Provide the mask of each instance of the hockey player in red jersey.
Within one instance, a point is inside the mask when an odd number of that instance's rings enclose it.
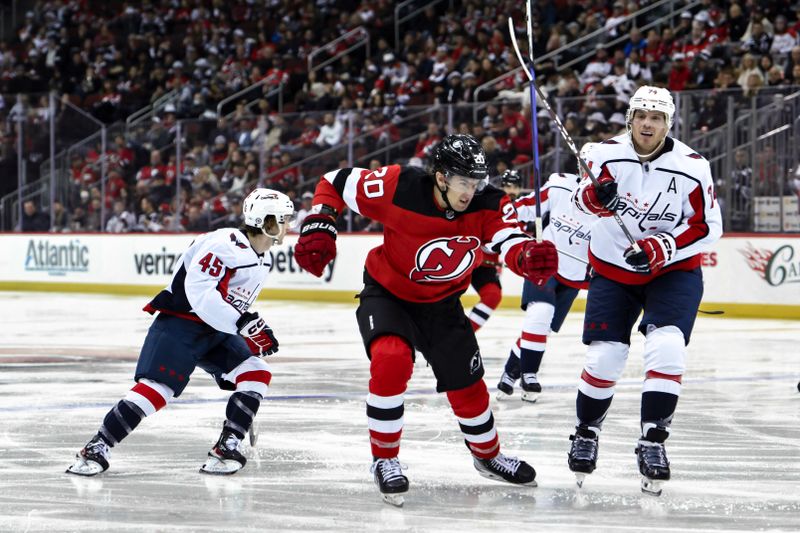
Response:
[[[245,465],[246,461],[238,446],[250,427],[271,381],[270,368],[261,357],[278,351],[278,340],[259,314],[248,310],[259,294],[272,264],[269,248],[283,239],[294,215],[294,204],[284,193],[260,188],[250,193],[243,202],[244,225],[240,228],[225,228],[198,236],[184,254],[169,286],[160,292],[143,310],[152,314],[158,312],[143,344],[134,377],[136,384],[106,415],[98,432],[79,452],[67,473],[93,477],[109,468],[110,449],[130,434],[145,417],[153,414],[182,393],[196,367],[200,367],[214,377],[221,389],[233,391],[226,408],[226,418],[219,438],[209,453],[201,472],[213,474],[233,474]]]
[[[502,454],[483,377],[484,369],[476,338],[459,299],[470,283],[470,273],[478,264],[482,249],[495,253],[514,272],[540,284],[557,270],[556,248],[549,242],[537,243],[518,228],[515,209],[506,195],[488,184],[485,156],[480,144],[470,135],[447,135],[435,149],[432,172],[394,165],[374,169],[344,168],[324,174],[316,189],[312,211],[301,228],[294,256],[301,267],[319,277],[336,253],[334,219],[344,206],[384,224],[384,243],[370,251],[365,264],[364,285],[356,314],[362,338],[371,363],[367,413],[374,479],[385,501],[401,506],[409,485],[398,459],[403,423],[404,405],[403,396],[412,373],[415,348],[422,353],[436,376],[438,392],[445,392],[464,436],[476,469],[485,477],[522,485],[535,485],[535,471],[528,463]]]
[[[500,276],[502,272],[502,264],[499,260],[498,253],[484,253],[483,259],[480,265],[473,270],[471,280],[471,285],[481,299],[471,310],[468,316],[475,332],[483,326],[500,303],[502,298],[502,288],[500,282]],[[513,202],[519,195],[521,191],[521,178],[517,170],[507,170],[500,176],[500,186]]]
[[[643,310],[638,329],[644,336],[644,380],[641,398],[641,435],[636,449],[643,491],[660,495],[660,485],[671,477],[664,444],[677,406],[685,364],[686,350],[703,292],[701,254],[722,235],[722,223],[708,161],[682,142],[667,136],[676,107],[668,90],[644,85],[632,96],[626,118],[627,133],[605,141],[589,153],[586,163],[597,175],[597,186],[586,175],[571,197],[580,211],[600,217],[593,227],[588,256],[594,273],[590,282],[582,341],[588,346],[586,361],[579,383],[576,405],[578,422],[567,462],[580,483],[596,466],[599,434],[613,397],[615,384],[622,374],[631,344],[631,330]],[[630,235],[625,235],[619,222],[611,217],[616,213]],[[639,252],[632,246],[630,238],[638,244]]]

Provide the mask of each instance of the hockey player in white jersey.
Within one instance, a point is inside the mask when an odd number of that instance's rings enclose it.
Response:
[[[537,375],[544,355],[548,335],[552,332],[558,332],[580,289],[588,288],[587,254],[591,227],[597,218],[577,210],[570,198],[580,179],[579,174],[569,174],[555,173],[550,176],[540,192],[541,212],[544,222],[543,238],[554,243],[557,249],[565,253],[560,255],[557,273],[541,286],[537,286],[525,279],[520,307],[526,312],[521,334],[512,347],[501,378],[497,386],[497,400],[512,398],[516,381],[521,378],[522,401],[535,402],[542,391]],[[516,199],[514,203],[520,223],[531,223],[536,219],[535,192]],[[580,150],[583,159],[597,143],[587,143]]]
[[[644,493],[660,494],[662,483],[670,478],[670,467],[664,446],[676,408],[685,366],[686,350],[703,292],[701,254],[722,235],[721,217],[708,161],[682,142],[668,136],[675,109],[671,94],[664,88],[642,86],[632,96],[626,118],[627,133],[605,141],[589,154],[587,163],[600,183],[596,187],[586,175],[572,197],[579,210],[600,217],[592,229],[589,256],[594,273],[590,283],[582,342],[588,346],[585,365],[579,384],[576,404],[578,422],[567,460],[580,485],[596,467],[599,434],[612,400],[615,384],[622,374],[629,350],[631,329],[643,310],[638,329],[644,336],[644,380],[641,398],[641,433],[636,450]],[[640,248],[637,253],[617,222],[610,218],[616,212]]]
[[[258,296],[271,266],[270,246],[281,243],[294,215],[294,204],[285,194],[260,187],[249,194],[243,202],[243,227],[221,229],[198,236],[184,254],[170,284],[143,309],[152,314],[157,313],[143,344],[134,377],[136,384],[106,415],[98,431],[79,453],[67,473],[93,477],[109,468],[110,449],[130,434],[144,418],[165,407],[168,402],[182,393],[197,366],[213,376],[221,389],[233,391],[226,408],[226,418],[220,436],[201,468],[201,472],[213,474],[233,474],[245,465],[246,459],[239,449],[240,442],[248,431],[270,384],[271,370],[261,357],[278,351],[278,340],[263,319],[249,309]]]

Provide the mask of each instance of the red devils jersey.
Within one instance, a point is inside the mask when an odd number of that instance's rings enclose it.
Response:
[[[415,302],[434,302],[467,289],[471,271],[481,263],[482,252],[499,254],[500,261],[504,261],[518,275],[517,258],[522,245],[531,238],[519,229],[515,210],[508,197],[500,190],[490,186],[474,197],[467,210],[460,213],[440,208],[436,200],[433,177],[418,168],[393,165],[371,170],[359,168],[347,168],[325,174],[317,186],[314,205],[326,204],[340,211],[345,204],[353,211],[382,223],[384,227],[384,243],[369,252],[365,268],[375,280],[392,293],[402,299]]]

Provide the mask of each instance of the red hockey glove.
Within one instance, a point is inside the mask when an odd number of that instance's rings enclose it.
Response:
[[[532,240],[524,244],[523,250],[519,255],[519,267],[520,271],[525,278],[537,285],[542,285],[553,275],[557,272],[558,266],[558,257],[555,245],[551,241],[543,240],[540,244]]]
[[[598,179],[599,186],[590,185],[583,190],[582,195],[582,200],[585,207],[592,213],[602,217],[612,216],[619,202],[619,198],[617,195],[617,184],[610,175],[603,173]]]
[[[253,354],[259,356],[270,355],[278,351],[279,344],[271,329],[257,313],[244,312],[236,322],[236,326],[240,335],[244,338]]]
[[[334,220],[330,216],[321,214],[311,214],[306,217],[301,227],[299,239],[294,249],[294,256],[299,266],[317,277],[321,276],[325,268],[336,256],[336,240],[337,232]]]
[[[674,237],[667,233],[659,233],[649,237],[636,241],[641,249],[641,252],[634,252],[633,247],[628,247],[624,253],[625,262],[632,266],[634,270],[641,272],[650,272],[654,274],[663,268],[666,262],[672,259],[676,250],[676,243]]]

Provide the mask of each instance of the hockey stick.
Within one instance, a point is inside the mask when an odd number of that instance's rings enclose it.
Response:
[[[258,439],[258,434],[256,430],[254,429],[255,421],[253,421],[248,431],[249,441],[251,447],[255,447],[257,443]]]
[[[573,140],[561,121],[550,105],[546,97],[539,87],[535,82],[534,76],[531,72],[533,69],[533,65],[528,66],[525,61],[520,51],[517,41],[514,28],[513,19],[509,17],[508,22],[509,32],[512,45],[518,60],[530,82],[530,86],[535,90],[539,100],[550,116],[555,123],[559,132],[573,154],[577,159],[581,168],[588,176],[595,187],[601,187],[594,174],[583,159],[581,158]],[[612,212],[613,217],[630,243],[634,253],[640,253],[641,249],[634,239],[622,220],[616,212]]]
[[[542,235],[543,229],[541,210],[541,173],[539,159],[538,130],[536,95],[535,86],[535,71],[531,66],[529,78],[530,104],[532,136],[532,151],[534,167],[534,183],[533,183],[535,195],[535,218],[534,223],[536,240],[541,244],[543,237]],[[533,40],[532,29],[531,0],[526,0],[526,17],[528,48],[528,54],[531,65],[533,64]]]

